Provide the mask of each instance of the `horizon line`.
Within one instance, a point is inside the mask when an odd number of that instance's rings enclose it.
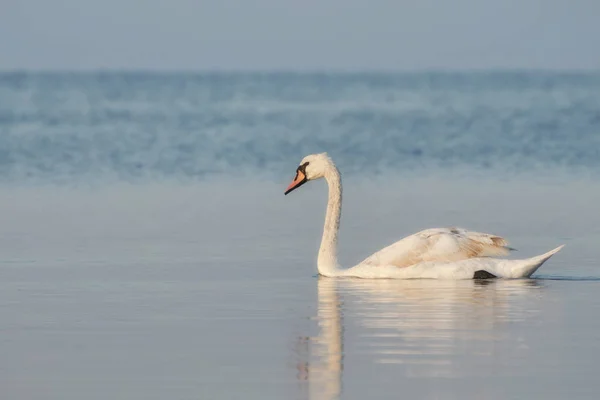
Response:
[[[141,67],[132,68],[128,67],[66,68],[0,68],[0,74],[85,74],[118,73],[126,74],[131,73],[160,74],[233,74],[239,75],[266,74],[283,74],[306,75],[329,74],[343,75],[374,74],[383,75],[410,74],[438,74],[493,73],[538,73],[561,74],[593,74],[600,73],[600,68],[549,68],[499,67],[447,68],[438,67],[413,69],[375,68],[253,68],[163,68]]]

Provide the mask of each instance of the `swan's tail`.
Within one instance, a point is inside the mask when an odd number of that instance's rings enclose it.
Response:
[[[528,278],[551,257],[562,249],[565,245],[562,245],[544,254],[523,260],[513,261],[514,263],[511,267],[509,273],[511,278]]]

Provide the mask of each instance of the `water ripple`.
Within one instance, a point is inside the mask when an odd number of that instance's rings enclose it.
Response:
[[[594,174],[600,166],[600,74],[526,73],[318,74],[248,74],[44,73],[0,73],[0,176],[4,182],[87,180],[91,179],[130,180],[165,178],[198,179],[219,175],[241,175],[280,176],[309,152],[329,151],[346,174],[364,175],[459,169],[475,172],[514,174],[555,170]]]

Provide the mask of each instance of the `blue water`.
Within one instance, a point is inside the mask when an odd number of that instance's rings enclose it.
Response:
[[[0,391],[2,399],[320,399],[410,398],[419,399],[593,399],[600,391],[596,370],[600,353],[600,249],[600,153],[600,74],[510,73],[353,74],[288,74],[0,73]],[[516,250],[511,257],[528,258],[566,243],[530,280],[469,281],[317,279],[316,262],[327,196],[325,182],[310,182],[288,196],[282,195],[301,158],[308,153],[328,151],[344,175],[344,203],[340,234],[340,263],[347,268],[389,244],[425,228],[456,226],[504,236]]]
[[[229,73],[167,74],[110,72],[106,73],[0,73],[0,180],[12,183],[104,180],[201,179],[220,176],[282,177],[307,153],[328,151],[345,174],[365,175],[457,171],[508,175],[556,172],[596,175],[600,162],[600,73],[491,72],[471,73],[358,74]]]

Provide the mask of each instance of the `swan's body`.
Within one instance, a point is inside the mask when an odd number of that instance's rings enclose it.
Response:
[[[289,185],[286,194],[310,180],[325,178],[328,184],[329,192],[323,235],[318,255],[317,266],[319,274],[330,277],[385,278],[408,279],[420,278],[447,279],[472,279],[478,277],[523,278],[530,277],[543,263],[560,250],[562,246],[540,256],[519,260],[499,259],[494,257],[508,254],[510,250],[505,239],[496,235],[474,232],[459,228],[438,228],[425,230],[404,238],[397,242],[375,253],[354,267],[347,269],[340,269],[337,259],[337,242],[341,213],[342,191],[341,176],[336,166],[326,153],[305,156],[298,168],[294,181]]]

